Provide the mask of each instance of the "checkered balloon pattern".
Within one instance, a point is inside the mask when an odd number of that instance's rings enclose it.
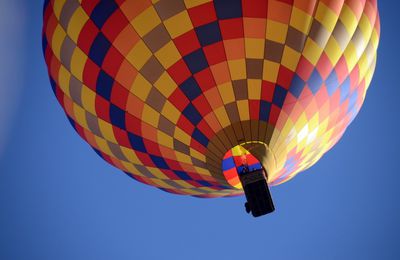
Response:
[[[135,179],[168,192],[203,197],[237,196],[243,193],[238,177],[234,154],[239,144],[253,167],[265,167],[270,185],[283,183],[314,164],[338,141],[361,108],[375,68],[380,26],[376,0],[100,0],[49,0],[44,3],[43,49],[53,91],[76,132],[105,160]],[[254,147],[262,152],[252,153]]]

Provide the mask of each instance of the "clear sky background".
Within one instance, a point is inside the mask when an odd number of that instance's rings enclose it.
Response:
[[[169,194],[137,182],[106,163],[74,132],[51,90],[41,49],[42,1],[35,0],[0,1],[0,244],[0,259],[52,260],[57,259],[188,259],[192,260],[203,259],[400,259],[400,143],[399,26],[400,1],[379,0],[382,30],[376,72],[363,107],[339,143],[313,167],[287,183],[272,188],[276,209],[274,214],[255,219],[244,212],[244,197],[213,199],[201,199]]]

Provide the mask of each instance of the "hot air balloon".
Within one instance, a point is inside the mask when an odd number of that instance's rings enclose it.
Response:
[[[274,208],[269,198],[264,201],[260,196],[269,196],[268,187],[284,183],[317,162],[328,150],[336,144],[361,108],[375,68],[380,26],[376,0],[120,0],[45,0],[43,15],[43,50],[53,91],[76,132],[105,160],[138,181],[172,193],[211,198],[241,195],[246,191],[248,211],[255,211],[255,203],[269,203],[271,212]],[[245,191],[248,183],[258,186]]]

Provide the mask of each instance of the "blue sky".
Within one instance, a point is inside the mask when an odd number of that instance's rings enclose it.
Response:
[[[398,84],[400,54],[398,50],[398,13],[400,1],[379,1],[382,29],[377,68],[363,108],[340,142],[313,167],[287,183],[272,188],[276,211],[271,215],[255,219],[243,212],[244,197],[224,199],[200,199],[169,194],[136,182],[103,161],[74,131],[66,119],[51,90],[41,50],[41,1],[20,1],[0,2],[0,32],[3,37],[0,43],[0,184],[0,259],[192,259],[400,259],[400,176],[398,168],[400,118],[399,113],[400,88]]]

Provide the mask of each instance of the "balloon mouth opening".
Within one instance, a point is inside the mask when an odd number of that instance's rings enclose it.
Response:
[[[235,146],[227,151],[224,156],[222,162],[222,171],[225,178],[229,185],[237,189],[243,189],[241,182],[239,178],[239,174],[243,169],[244,165],[248,166],[250,170],[262,169],[263,167],[260,161],[247,149],[245,147],[250,146],[254,143],[261,143],[259,142],[249,142],[251,143],[246,143]],[[264,142],[260,144],[265,145]]]

